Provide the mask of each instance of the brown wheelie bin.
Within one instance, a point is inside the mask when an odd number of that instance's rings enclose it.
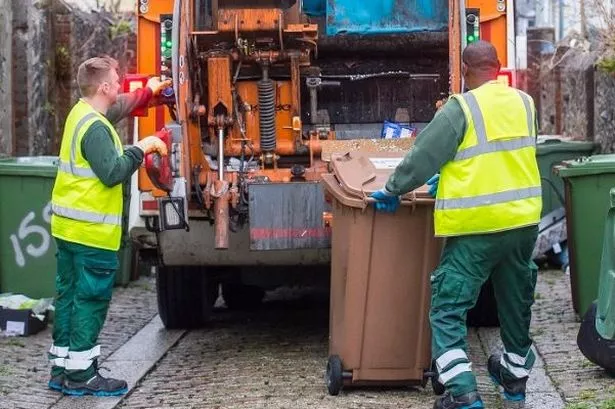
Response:
[[[428,195],[426,185],[403,197],[401,207],[393,214],[375,212],[367,197],[382,186],[401,159],[400,155],[353,152],[332,158],[333,173],[324,175],[322,183],[332,203],[332,251],[329,350],[326,378],[329,393],[336,396],[344,385],[425,385],[431,374],[430,328],[428,318],[430,299],[430,275],[437,265],[442,247],[442,240],[434,237],[433,224],[433,199]]]

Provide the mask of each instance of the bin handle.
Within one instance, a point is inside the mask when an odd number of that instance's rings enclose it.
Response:
[[[416,207],[417,200],[416,193],[415,191],[412,191],[410,200],[401,202],[401,205],[411,206],[412,208],[412,212],[414,212]],[[362,211],[363,211],[370,205],[368,204],[373,204],[377,202],[377,200],[366,195],[362,187],[361,192],[363,197],[363,201],[364,205],[363,204]],[[408,203],[407,205],[405,204]]]

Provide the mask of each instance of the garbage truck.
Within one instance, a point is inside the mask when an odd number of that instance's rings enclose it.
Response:
[[[330,156],[352,150],[405,153],[411,146],[415,135],[432,119],[438,102],[465,88],[461,74],[461,50],[469,43],[482,38],[494,44],[503,68],[499,79],[515,86],[514,0],[302,0],[138,0],[137,5],[137,73],[125,76],[125,90],[141,86],[149,74],[172,79],[173,86],[164,92],[165,105],[134,113],[134,140],[156,133],[169,144],[169,157],[148,156],[132,183],[129,228],[132,239],[157,252],[157,292],[159,313],[166,328],[195,327],[206,322],[220,293],[229,308],[250,308],[260,303],[266,289],[294,283],[328,282],[332,220],[329,202],[320,184],[321,175],[329,171]],[[402,135],[383,131],[383,123],[404,128]]]

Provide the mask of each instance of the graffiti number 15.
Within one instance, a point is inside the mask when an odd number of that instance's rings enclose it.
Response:
[[[25,246],[25,252],[32,257],[38,258],[46,254],[50,247],[50,235],[48,231],[45,227],[31,223],[35,217],[35,213],[31,211],[21,220],[16,234],[11,234],[10,239],[12,243],[15,254],[15,262],[20,267],[24,267],[26,262],[22,248],[22,241],[30,237],[39,236],[40,245],[36,246],[30,243]],[[48,225],[51,220],[51,205],[49,202],[42,212],[42,218]]]

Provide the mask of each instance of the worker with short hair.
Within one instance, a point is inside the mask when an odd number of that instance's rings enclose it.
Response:
[[[156,152],[166,156],[166,146],[158,137],[150,136],[124,150],[119,136],[112,124],[129,115],[133,110],[148,106],[153,97],[170,84],[155,77],[149,79],[146,87],[127,94],[118,95],[120,88],[117,61],[109,57],[94,57],[83,62],[78,69],[77,80],[82,98],[73,106],[66,120],[60,150],[58,171],[51,199],[52,212],[51,229],[57,244],[57,262],[55,316],[52,345],[49,354],[52,367],[48,387],[72,395],[89,395],[106,396],[119,395],[128,391],[126,381],[103,377],[99,374],[97,360],[101,352],[97,340],[105,320],[111,298],[116,272],[119,266],[117,253],[122,235],[123,183],[128,181],[141,164],[145,154]]]
[[[500,66],[495,48],[489,42],[479,41],[466,46],[462,56],[462,70],[469,92],[452,96],[418,137],[414,147],[397,167],[383,188],[372,195],[377,211],[395,211],[400,204],[400,196],[423,185],[426,181],[436,198],[434,216],[435,235],[447,238],[439,264],[431,277],[431,298],[430,320],[432,332],[432,356],[435,361],[438,379],[446,387],[446,393],[435,400],[434,409],[457,409],[484,408],[467,353],[466,334],[466,313],[476,304],[482,285],[491,277],[497,302],[503,353],[488,357],[488,372],[496,383],[504,389],[504,399],[521,407],[525,399],[526,383],[536,357],[529,330],[538,269],[531,258],[537,237],[542,206],[540,177],[535,155],[537,130],[536,112],[532,98],[523,92],[497,81]]]

